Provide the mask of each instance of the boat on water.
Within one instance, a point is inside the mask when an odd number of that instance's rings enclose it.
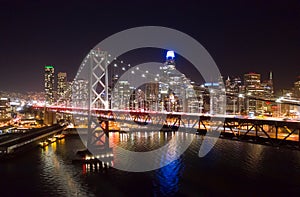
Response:
[[[39,142],[39,146],[43,148],[44,147],[48,146],[48,145],[53,143],[57,141],[58,140],[62,139],[66,136],[63,134],[60,134],[56,135],[54,137],[48,138],[48,139],[41,142]]]
[[[48,138],[48,139],[41,142],[39,142],[39,146],[43,148],[56,141],[57,139],[54,137],[50,138]]]
[[[49,144],[49,142],[47,141],[41,141],[43,142],[39,142],[39,146],[43,148],[44,147],[48,146]]]
[[[63,134],[58,134],[54,136],[56,139],[62,139],[66,136]]]
[[[48,140],[50,144],[56,141],[58,139],[54,137],[50,138],[48,138],[47,142]]]

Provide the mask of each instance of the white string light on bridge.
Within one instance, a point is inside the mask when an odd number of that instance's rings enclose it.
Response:
[[[144,78],[146,78],[150,79],[154,81],[159,81],[160,79],[160,74],[156,73],[152,74],[153,73],[149,73],[149,70],[144,70],[146,71],[139,69],[141,68],[137,66],[134,68],[136,69],[131,71],[131,74],[137,74]],[[106,62],[109,64],[108,67],[108,68],[112,68],[109,66],[112,62],[114,68],[118,68],[121,69],[117,72],[122,72],[126,71],[131,68],[131,64],[126,64],[124,60],[120,60],[116,57],[112,59],[114,60],[110,62],[111,61]],[[120,76],[113,73],[112,73],[113,75],[118,76]],[[111,57],[111,54],[108,54],[109,57]],[[121,73],[117,73],[120,74],[121,77]],[[137,72],[139,73],[136,73]]]

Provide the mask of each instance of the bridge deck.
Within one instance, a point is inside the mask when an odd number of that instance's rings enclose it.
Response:
[[[110,122],[114,122],[133,123],[146,126],[153,125],[163,125],[163,131],[174,131],[183,126],[181,125],[186,125],[191,128],[195,129],[202,134],[205,134],[211,130],[210,123],[213,122],[222,122],[218,127],[218,128],[223,136],[227,136],[241,140],[247,139],[249,138],[256,141],[268,139],[270,143],[275,146],[279,146],[289,141],[298,143],[298,147],[300,148],[300,120],[284,120],[281,118],[268,117],[264,119],[258,118],[248,118],[243,116],[225,115],[210,115],[195,113],[173,112],[159,112],[149,111],[127,110],[116,110],[98,109],[94,108],[90,111],[86,108],[79,108],[65,107],[51,106],[46,109],[64,113],[72,114],[75,116],[84,116],[87,118],[90,113],[94,120],[97,116],[100,126],[104,133],[108,132],[110,128],[105,128],[101,123]],[[89,133],[90,137],[95,137],[95,132],[99,134],[99,131],[95,130]]]

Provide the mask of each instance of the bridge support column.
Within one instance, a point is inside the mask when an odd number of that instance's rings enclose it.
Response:
[[[104,150],[104,151],[109,149],[109,121],[107,120],[99,120],[96,118],[94,119],[93,119],[91,124],[90,125],[88,136],[87,147],[89,150],[93,150],[97,151],[100,150]]]
[[[56,116],[56,112],[50,111],[45,110],[44,115],[44,124],[48,125],[52,125],[57,123]]]
[[[88,133],[87,146],[90,150],[95,149],[109,147],[108,142],[108,136],[109,128],[108,120],[106,120],[95,118],[96,114],[93,114],[92,109],[102,107],[108,109],[109,105],[108,100],[108,71],[107,67],[108,65],[107,56],[107,52],[98,50],[92,50],[89,54],[89,62],[90,66],[89,75],[89,81],[88,85],[89,89],[88,96],[89,99],[88,104]]]

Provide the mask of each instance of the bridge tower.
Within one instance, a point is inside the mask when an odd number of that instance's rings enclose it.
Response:
[[[91,151],[99,150],[105,148],[109,147],[108,139],[109,131],[108,133],[109,127],[108,120],[100,120],[93,114],[92,109],[99,108],[109,109],[108,94],[108,68],[107,51],[102,51],[98,49],[94,50],[91,50],[87,57],[88,58],[86,63],[88,67],[88,112],[88,129],[87,148]]]

